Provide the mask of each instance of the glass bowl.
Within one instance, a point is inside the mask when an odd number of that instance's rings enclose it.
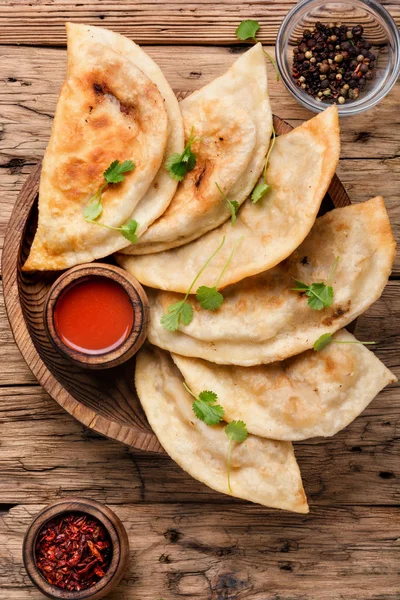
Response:
[[[325,24],[332,23],[338,23],[352,27],[356,25],[362,25],[364,29],[363,38],[372,45],[371,51],[376,55],[374,74],[374,79],[367,81],[367,85],[356,100],[346,100],[346,104],[338,105],[340,116],[356,115],[374,106],[386,96],[395,84],[400,72],[400,37],[398,29],[393,19],[386,9],[377,0],[302,0],[286,16],[279,30],[276,43],[276,55],[278,67],[283,81],[287,88],[300,104],[314,112],[321,112],[333,102],[328,100],[319,101],[298,86],[292,74],[293,50],[296,46],[297,39],[302,37],[304,29],[312,29],[318,21]]]

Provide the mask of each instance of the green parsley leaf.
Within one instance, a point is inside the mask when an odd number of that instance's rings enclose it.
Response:
[[[333,302],[333,288],[321,282],[322,283],[313,283],[306,292],[306,294],[309,298],[308,300],[308,304],[312,309],[317,310],[321,310],[325,307],[330,307]]]
[[[257,32],[260,28],[260,24],[256,21],[252,20],[243,20],[237,28],[235,33],[237,38],[241,41],[245,41],[249,39],[255,40]]]
[[[231,213],[231,222],[233,226],[236,223],[238,210],[239,210],[239,204],[236,200],[232,201],[228,199],[227,203]]]
[[[161,317],[161,323],[164,328],[169,331],[177,331],[180,322],[185,325],[189,325],[193,318],[193,306],[186,301],[192,289],[199,278],[208,265],[222,247],[225,241],[225,235],[220,244],[213,254],[209,257],[192,282],[183,300],[168,306],[167,310],[168,312]]]
[[[213,311],[219,308],[223,304],[224,299],[223,295],[219,292],[215,286],[214,287],[200,286],[196,292],[196,297],[200,304],[202,308],[208,310]]]
[[[262,182],[256,186],[253,191],[251,195],[251,199],[254,204],[258,202],[265,194],[270,188],[270,185],[264,182]]]
[[[244,422],[240,420],[237,421],[233,420],[225,428],[225,432],[228,437],[231,441],[235,441],[240,443],[246,440],[248,436],[248,432],[246,426]]]
[[[173,153],[167,160],[165,164],[166,169],[169,173],[171,177],[177,181],[182,181],[187,172],[187,164],[181,160],[181,155],[177,153]]]
[[[119,183],[124,181],[124,176],[123,174],[131,171],[135,169],[135,165],[132,160],[126,160],[120,164],[119,160],[114,160],[104,172],[104,177],[107,183]]]
[[[232,446],[234,441],[240,443],[246,440],[248,436],[248,432],[246,426],[244,422],[240,420],[237,421],[233,420],[226,426],[224,430],[226,434],[229,439],[229,445],[227,462],[228,474],[228,488],[230,493],[232,494],[232,490],[230,480],[231,464],[231,460]]]
[[[136,235],[136,231],[138,224],[135,220],[131,220],[120,227],[114,227],[95,221],[103,213],[103,208],[101,200],[103,191],[111,184],[123,182],[124,178],[123,174],[135,169],[135,165],[132,160],[127,160],[122,163],[115,159],[103,173],[105,182],[91,199],[84,210],[83,215],[86,221],[90,222],[111,230],[120,231],[124,237],[133,243],[137,243],[138,239]]]
[[[226,201],[228,205],[228,207],[231,213],[231,222],[233,226],[236,222],[237,218],[237,214],[240,207],[238,202],[234,200],[233,201],[229,200],[227,196],[224,193],[217,182],[215,182],[215,184],[218,190],[222,196]]]
[[[168,157],[165,164],[166,169],[172,178],[178,181],[182,181],[185,175],[195,167],[196,163],[196,155],[192,152],[191,147],[194,142],[199,141],[194,135],[194,129],[192,128],[189,139],[182,153],[175,153]]]
[[[185,388],[195,399],[192,405],[193,410],[197,418],[205,422],[206,424],[211,426],[220,423],[223,418],[224,410],[222,406],[215,404],[217,400],[217,393],[210,391],[202,391],[197,397],[185,382],[183,384]]]
[[[257,43],[256,34],[260,28],[260,24],[256,21],[252,20],[243,20],[239,25],[236,30],[236,37],[241,41],[251,40]],[[279,81],[279,73],[276,62],[268,52],[263,49],[264,53],[270,61],[274,68],[276,73],[276,80]]]
[[[333,336],[329,333],[325,333],[320,336],[315,342],[313,347],[314,351],[319,351],[323,349],[331,343],[350,344],[373,345],[377,342],[371,341],[366,342],[357,340],[341,340],[333,339]]]
[[[320,336],[316,341],[313,346],[314,351],[319,351],[323,349],[332,342],[332,335],[329,333],[325,333]]]
[[[323,308],[331,306],[333,302],[333,290],[332,286],[327,285],[322,282],[309,285],[295,279],[297,286],[291,290],[295,291],[304,292],[308,298],[308,304],[312,309],[317,310],[322,310]]]
[[[86,207],[83,214],[84,218],[88,221],[93,221],[98,218],[101,214],[103,210],[102,204],[99,200],[95,200],[95,201],[90,202]]]
[[[233,248],[231,253],[220,274],[217,281],[215,286],[211,287],[205,286],[201,286],[197,289],[196,293],[196,297],[200,304],[202,308],[212,311],[218,309],[222,304],[224,300],[224,296],[218,291],[218,285],[222,278],[232,259],[236,249],[238,245],[243,238],[243,236],[238,239]]]
[[[122,224],[121,231],[122,235],[132,243],[137,243],[138,239],[136,233],[136,229],[137,231],[138,224],[136,220],[130,220],[129,222],[123,225]]]
[[[193,317],[193,309],[192,305],[187,302],[185,296],[185,300],[169,305],[167,309],[168,312],[161,317],[161,323],[165,330],[173,332],[177,331],[180,323],[187,325],[192,321]]]
[[[264,181],[258,184],[254,189],[251,195],[251,199],[254,204],[258,202],[265,194],[271,187],[267,182],[267,169],[270,155],[274,146],[276,138],[276,133],[274,127],[272,129],[272,140],[269,147],[266,157],[264,165],[263,173],[263,177]]]
[[[301,281],[296,279],[296,287],[291,290],[305,293],[308,298],[308,305],[315,310],[321,310],[326,307],[330,307],[332,305],[334,296],[333,287],[329,285],[337,265],[339,258],[337,256],[326,284],[322,282],[314,283],[308,285]]]

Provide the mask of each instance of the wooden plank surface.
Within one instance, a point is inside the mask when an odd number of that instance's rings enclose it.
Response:
[[[372,514],[369,508],[355,507],[317,509],[307,516],[294,516],[250,505],[238,506],[181,503],[168,505],[162,504],[111,506],[127,527],[131,546],[129,569],[115,592],[108,596],[109,600],[175,600],[179,598],[209,600],[315,600],[354,600],[398,600],[398,556],[400,532],[400,513],[387,507],[377,507]],[[43,596],[31,589],[22,565],[20,548],[24,531],[41,505],[19,505],[0,517],[0,588],[7,600],[40,600]]]
[[[106,502],[114,508],[128,528],[131,545],[130,568],[111,600],[176,600],[180,598],[218,600],[400,600],[400,466],[400,384],[385,389],[356,421],[332,439],[314,439],[295,445],[312,511],[304,517],[267,509],[218,494],[187,476],[169,457],[136,452],[85,429],[50,399],[38,385],[20,356],[9,331],[0,290],[0,600],[41,600],[29,582],[21,562],[21,540],[31,518],[45,503],[68,494],[81,494]],[[224,46],[237,44],[233,32],[242,18],[257,18],[262,24],[260,39],[273,44],[279,23],[294,2],[257,1],[245,4],[229,1],[215,4],[209,0],[197,3],[90,0],[81,3],[66,0],[0,1],[0,251],[13,202],[32,167],[42,156],[49,136],[57,95],[65,73],[64,20],[104,25],[148,45],[147,51],[159,63],[178,95],[199,88],[228,68],[242,49]],[[399,84],[381,104],[368,113],[342,121],[342,152],[338,173],[355,203],[381,193],[385,196],[396,239],[400,237],[400,88]],[[358,320],[358,336],[377,341],[376,353],[400,378],[400,260],[397,256],[393,277],[380,300]],[[313,115],[295,103],[268,65],[272,107],[278,115],[296,125]],[[400,24],[400,3],[394,0],[383,2]]]
[[[260,0],[243,3],[236,0],[227,0],[217,3],[207,0],[188,2],[184,0],[151,1],[125,0],[87,0],[79,3],[74,0],[3,0],[0,4],[0,44],[54,45],[65,45],[65,21],[81,22],[107,27],[134,39],[141,44],[179,44],[196,45],[205,44],[222,45],[238,43],[234,32],[242,19],[257,19],[262,26],[259,37],[263,43],[274,43],[280,25],[287,12],[296,4],[295,0],[268,1]],[[396,0],[385,0],[381,2],[388,10],[400,25],[400,6]]]

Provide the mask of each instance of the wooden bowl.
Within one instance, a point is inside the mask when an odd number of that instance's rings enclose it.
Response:
[[[115,513],[107,507],[96,501],[89,499],[71,497],[59,500],[48,506],[37,515],[27,530],[23,543],[23,561],[29,577],[33,583],[43,594],[52,599],[75,600],[97,600],[109,593],[118,585],[127,567],[129,556],[129,543],[126,531],[122,523]],[[74,592],[63,590],[48,583],[44,578],[36,566],[35,555],[35,547],[38,534],[46,522],[55,517],[69,512],[81,512],[94,517],[103,524],[109,535],[112,546],[112,556],[110,565],[104,576],[94,585],[88,589]]]
[[[97,369],[106,369],[118,366],[133,356],[143,344],[147,335],[149,319],[149,303],[145,291],[139,282],[127,272],[116,266],[100,263],[90,263],[77,266],[67,271],[57,279],[51,287],[47,296],[44,307],[44,325],[50,340],[58,351],[72,362],[84,368]],[[134,314],[134,323],[130,333],[124,342],[114,350],[101,354],[87,354],[73,349],[63,342],[58,333],[54,323],[54,310],[57,302],[63,293],[71,286],[92,276],[101,277],[114,281],[124,289],[131,301]]]
[[[63,407],[86,426],[104,435],[139,449],[159,452],[163,450],[147,421],[134,387],[134,357],[118,367],[91,372],[73,364],[57,352],[48,338],[43,325],[43,308],[48,291],[59,274],[52,272],[28,274],[21,271],[21,266],[27,257],[37,224],[37,199],[41,167],[40,163],[32,172],[21,191],[14,208],[7,230],[2,259],[3,286],[7,313],[16,343],[29,367],[45,390]],[[349,198],[339,178],[335,175],[321,206],[320,215],[336,207],[342,207],[350,204]],[[275,115],[274,126],[278,135],[291,131],[292,127]]]

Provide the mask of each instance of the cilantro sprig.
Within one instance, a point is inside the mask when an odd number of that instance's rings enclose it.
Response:
[[[224,301],[224,297],[221,292],[218,291],[218,287],[220,282],[232,259],[238,245],[243,238],[243,236],[238,239],[231,252],[229,257],[222,270],[219,276],[215,285],[211,287],[205,286],[201,286],[197,289],[196,293],[196,297],[201,307],[207,310],[212,311],[217,310],[221,306]]]
[[[103,174],[105,181],[94,195],[90,199],[83,213],[83,215],[86,221],[103,227],[111,230],[120,231],[122,235],[132,243],[136,243],[138,240],[136,233],[138,223],[132,219],[120,227],[114,227],[97,221],[103,212],[102,195],[105,189],[110,185],[124,182],[125,174],[135,169],[135,164],[130,160],[123,161],[115,160],[108,167]]]
[[[296,287],[291,290],[304,293],[308,298],[308,305],[315,310],[321,310],[326,307],[330,307],[333,302],[334,294],[333,287],[329,285],[331,281],[337,265],[339,257],[337,257],[331,270],[327,283],[319,282],[308,285],[301,281],[296,279]]]
[[[229,445],[227,462],[228,474],[228,488],[230,493],[233,494],[232,489],[230,481],[231,467],[231,456],[232,452],[233,442],[241,443],[247,439],[248,433],[246,425],[243,421],[239,420],[233,420],[226,426],[224,430],[229,440]]]
[[[216,181],[215,184],[217,188],[224,200],[226,200],[229,209],[231,213],[231,222],[232,226],[235,225],[237,219],[237,215],[239,208],[239,203],[235,200],[229,200],[229,199],[222,190],[218,183]]]
[[[192,405],[193,410],[197,418],[211,426],[219,423],[223,420],[224,411],[223,407],[217,404],[216,403],[218,397],[215,392],[205,390],[196,395],[188,386],[185,381],[183,384],[185,388],[195,399]]]
[[[224,414],[224,409],[221,405],[216,404],[218,397],[214,391],[205,390],[196,395],[184,381],[183,385],[186,390],[194,399],[192,406],[194,412],[197,418],[210,426],[218,425],[223,420]],[[245,423],[241,420],[233,420],[225,426],[224,431],[229,440],[228,454],[227,459],[228,481],[228,488],[230,493],[233,494],[230,480],[231,468],[231,459],[233,442],[241,443],[247,439],[248,435],[248,431]]]
[[[270,155],[274,146],[276,138],[276,133],[274,127],[272,127],[272,138],[269,149],[267,153],[264,165],[263,174],[263,181],[256,186],[253,191],[251,195],[251,199],[253,204],[257,203],[265,194],[271,187],[267,182],[267,178],[266,176]]]
[[[256,39],[256,34],[260,28],[260,24],[256,21],[252,20],[243,20],[239,25],[236,30],[236,36],[240,41],[244,41],[251,40],[255,43],[258,43],[259,40]],[[264,53],[270,61],[274,68],[276,73],[276,81],[279,81],[280,77],[276,62],[269,53],[263,49]]]
[[[202,267],[193,280],[183,300],[169,305],[166,313],[162,316],[160,321],[162,326],[168,331],[174,332],[178,330],[180,322],[184,325],[189,325],[193,318],[193,308],[191,304],[186,301],[195,284],[208,265],[222,247],[225,241],[225,236],[224,236],[219,246],[207,260]]]
[[[192,144],[200,140],[194,134],[194,128],[192,127],[189,139],[182,153],[175,153],[168,157],[165,164],[165,167],[171,177],[177,181],[182,181],[187,173],[192,170],[196,164],[196,157],[191,148]]]
[[[330,344],[332,343],[347,344],[373,345],[377,342],[371,341],[366,342],[357,340],[341,340],[333,339],[333,335],[329,333],[325,333],[320,336],[316,341],[313,346],[314,351],[320,351]]]

